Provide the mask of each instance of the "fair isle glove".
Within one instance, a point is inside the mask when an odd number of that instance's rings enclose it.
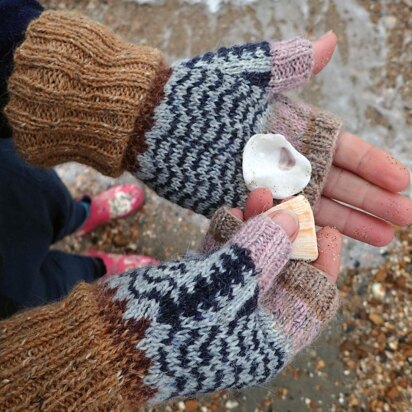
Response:
[[[228,388],[240,388],[265,382],[273,378],[301,348],[311,343],[336,312],[337,290],[322,276],[310,278],[303,289],[297,282],[285,282],[278,274],[289,259],[291,246],[285,232],[268,217],[259,216],[245,224],[226,245],[209,254],[188,257],[182,260],[134,270],[90,285],[81,283],[65,300],[45,307],[24,312],[0,324],[0,398],[6,411],[18,407],[24,410],[38,409],[45,410],[91,409],[98,410],[133,410],[146,403],[157,403],[170,398],[190,396]]]
[[[126,169],[146,183],[160,195],[182,206],[209,216],[223,204],[235,207],[243,206],[247,193],[242,174],[242,151],[248,139],[258,133],[281,133],[312,162],[312,181],[303,193],[313,204],[324,185],[332,158],[341,123],[331,115],[300,103],[294,103],[279,93],[302,85],[309,80],[314,62],[312,46],[308,40],[298,38],[281,42],[263,42],[225,48],[174,64],[171,68],[167,67],[160,52],[153,49],[125,43],[100,25],[84,17],[67,13],[50,11],[44,13],[28,27],[25,40],[14,54],[14,70],[9,80],[10,101],[5,111],[13,128],[17,148],[28,161],[39,166],[51,166],[61,162],[76,160],[90,165],[105,174],[117,176]]]

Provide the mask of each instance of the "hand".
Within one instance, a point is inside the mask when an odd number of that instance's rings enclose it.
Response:
[[[396,193],[407,189],[410,183],[410,176],[408,170],[388,153],[369,144],[353,134],[343,131],[339,137],[333,163],[320,199],[315,207],[315,218],[318,226],[334,226],[341,232],[350,237],[375,246],[383,246],[389,243],[395,234],[391,225],[404,226],[412,223],[412,201],[406,197]],[[336,46],[336,37],[334,33],[329,33],[317,41],[313,42],[315,58],[313,74],[319,73],[327,64],[331,57]],[[343,205],[335,201],[345,202],[348,206]],[[352,207],[360,209],[355,211]]]
[[[342,236],[337,229],[329,227],[325,227],[317,233],[319,255],[318,259],[313,263],[313,266],[325,273],[332,283],[336,283],[339,271],[342,247]],[[235,208],[229,210],[234,216],[243,221],[249,220],[255,216],[264,212],[272,207],[273,203],[271,192],[267,189],[256,189],[249,194],[245,208],[243,212],[239,209]],[[284,220],[283,213],[279,219],[275,218],[277,223],[282,226],[292,241],[295,239],[298,229],[298,221],[293,222],[293,219]]]

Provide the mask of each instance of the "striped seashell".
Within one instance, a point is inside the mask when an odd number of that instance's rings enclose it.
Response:
[[[296,213],[298,217],[300,226],[299,232],[295,240],[292,245],[292,253],[291,258],[297,260],[302,260],[312,262],[318,258],[318,251],[316,231],[313,212],[307,199],[302,194],[271,208],[263,214],[268,215],[277,210],[288,209]]]

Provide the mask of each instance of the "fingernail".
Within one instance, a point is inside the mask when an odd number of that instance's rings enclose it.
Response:
[[[274,221],[284,229],[289,238],[293,238],[297,233],[299,229],[299,221],[297,215],[291,211],[284,209],[286,210],[280,210],[276,211],[269,215],[272,220]]]
[[[324,38],[328,36],[329,34],[333,33],[333,30],[329,30],[328,32],[322,35],[319,39],[319,40]]]

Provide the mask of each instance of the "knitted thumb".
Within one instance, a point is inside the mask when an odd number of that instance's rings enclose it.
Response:
[[[234,236],[230,239],[229,244],[234,244],[248,250],[251,258],[260,271],[259,282],[260,293],[264,295],[274,282],[274,280],[289,260],[291,253],[291,243],[284,229],[268,217],[260,215],[246,222]]]
[[[200,251],[206,253],[215,250],[221,246],[234,236],[236,232],[240,229],[244,222],[239,219],[232,214],[230,212],[227,207],[222,207],[215,212],[209,224],[208,230],[200,247]]]

